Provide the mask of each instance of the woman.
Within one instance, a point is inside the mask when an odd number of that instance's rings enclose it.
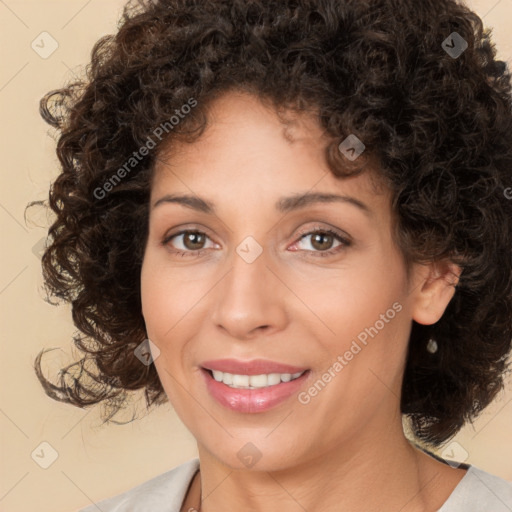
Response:
[[[57,215],[43,262],[44,276],[53,295],[72,302],[74,322],[83,334],[75,343],[85,354],[71,382],[63,373],[59,387],[43,378],[40,353],[35,368],[49,396],[82,407],[102,402],[110,407],[109,417],[123,406],[127,391],[144,389],[148,407],[169,401],[197,441],[199,457],[115,497],[87,507],[82,511],[339,511],[512,511],[512,488],[507,481],[461,461],[445,461],[429,451],[446,443],[491,402],[502,388],[512,336],[512,203],[507,192],[512,184],[512,127],[510,75],[475,14],[457,2],[298,0],[212,1],[162,0],[127,6],[119,32],[96,43],[86,81],[47,94],[40,104],[43,117],[61,131],[57,151],[63,168],[50,191],[50,206]]]

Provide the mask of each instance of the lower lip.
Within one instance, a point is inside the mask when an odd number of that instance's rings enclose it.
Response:
[[[301,388],[310,372],[307,370],[299,377],[288,382],[284,382],[264,388],[256,389],[240,389],[232,388],[221,382],[216,381],[207,370],[201,368],[201,371],[206,381],[206,386],[213,397],[222,405],[237,412],[252,413],[264,412],[284,402],[291,396]]]

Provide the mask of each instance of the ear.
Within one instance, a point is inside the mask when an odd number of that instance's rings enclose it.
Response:
[[[418,324],[430,325],[435,323],[440,319],[453,296],[462,270],[459,266],[448,260],[442,260],[425,265],[417,264],[414,270],[415,274],[412,302],[412,317]]]

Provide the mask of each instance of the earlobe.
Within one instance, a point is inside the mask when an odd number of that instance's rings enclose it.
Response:
[[[455,293],[462,269],[451,261],[445,260],[425,265],[417,266],[416,286],[413,292],[414,295],[412,317],[418,324],[430,325],[436,323],[442,316],[445,310]]]

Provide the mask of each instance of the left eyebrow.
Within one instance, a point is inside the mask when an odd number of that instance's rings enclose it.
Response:
[[[338,202],[351,204],[359,209],[369,217],[371,217],[373,213],[371,209],[364,203],[354,197],[342,195],[323,193],[304,193],[281,198],[277,201],[275,206],[280,212],[285,213],[302,208],[315,203],[329,203]]]
[[[275,208],[281,213],[285,213],[303,208],[309,205],[317,203],[329,203],[338,202],[351,204],[359,209],[370,218],[374,212],[364,203],[354,197],[342,195],[323,193],[302,193],[280,198],[275,204]],[[198,196],[167,194],[159,199],[153,204],[153,208],[165,203],[176,203],[207,214],[215,214],[216,209],[212,202]]]

